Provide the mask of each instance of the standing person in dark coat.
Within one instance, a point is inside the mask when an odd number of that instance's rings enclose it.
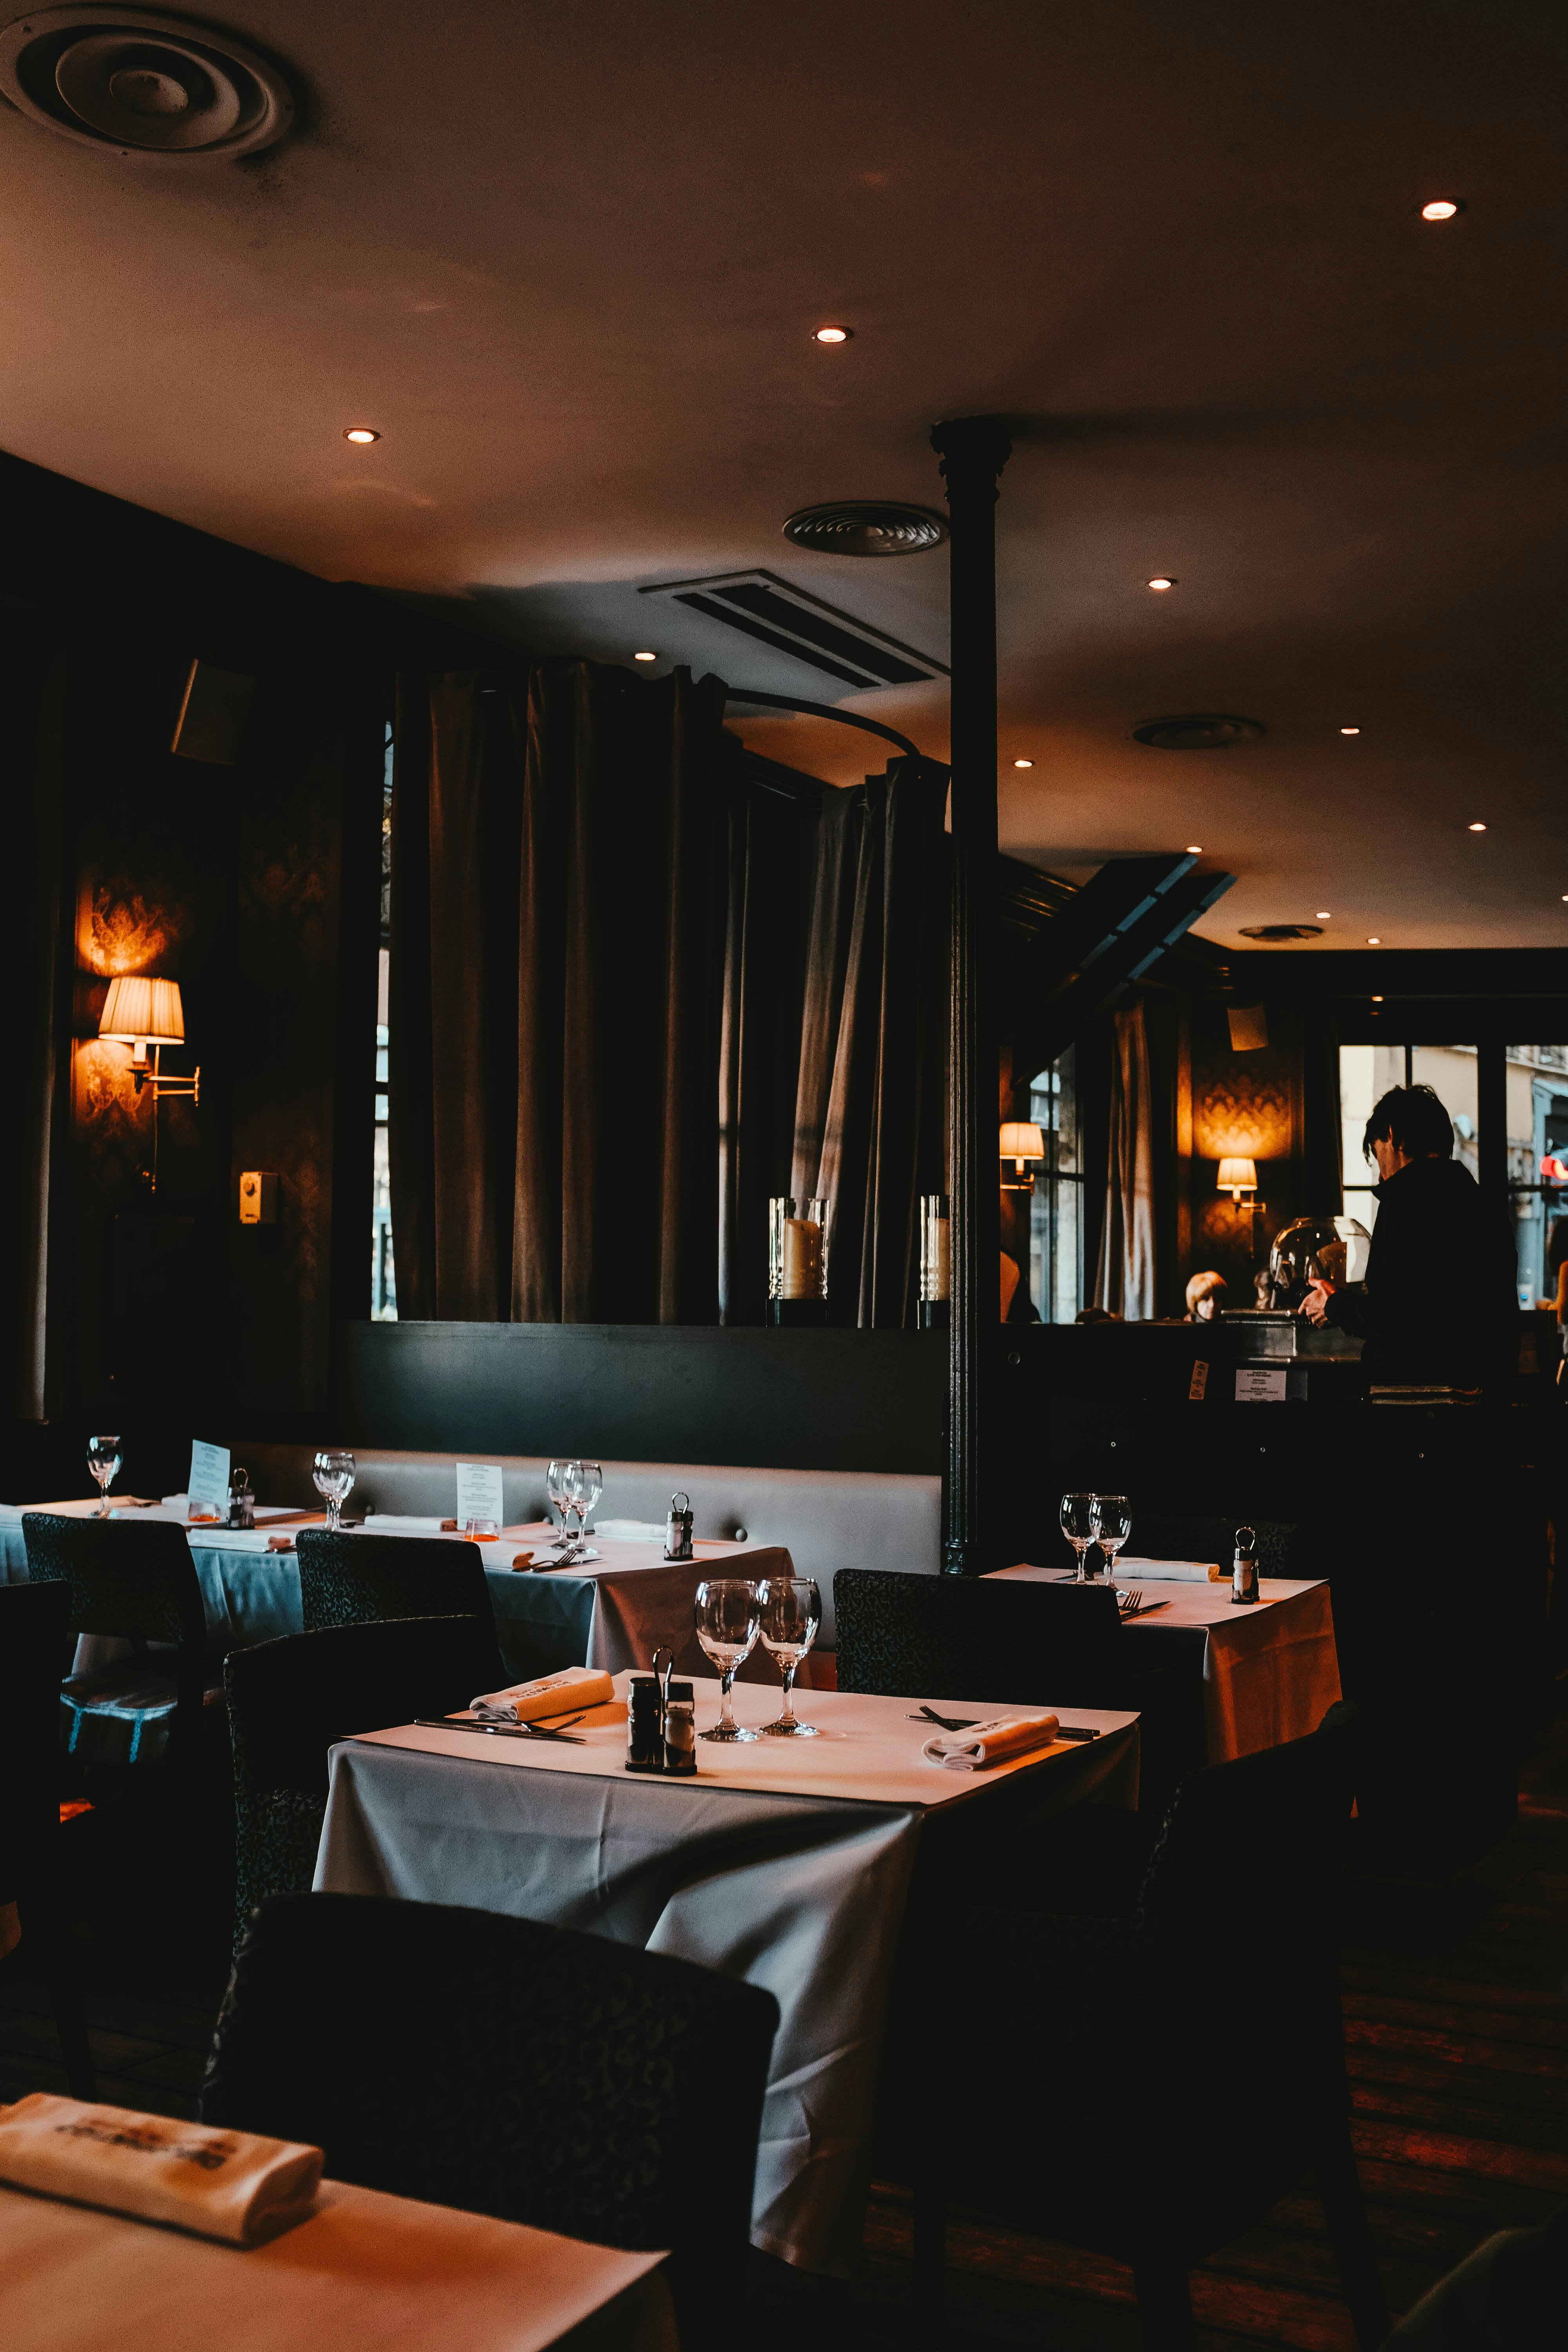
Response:
[[[1363,1362],[1373,1381],[1385,1385],[1447,1385],[1468,1390],[1484,1386],[1512,1371],[1518,1351],[1516,1250],[1506,1220],[1486,1202],[1473,1178],[1453,1158],[1454,1129],[1446,1108],[1430,1087],[1391,1088],[1375,1105],[1363,1133],[1363,1151],[1379,1168],[1378,1211],[1363,1285],[1313,1282],[1302,1310],[1313,1324],[1334,1326],[1363,1339]]]

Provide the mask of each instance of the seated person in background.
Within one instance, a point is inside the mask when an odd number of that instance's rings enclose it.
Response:
[[[1215,1319],[1223,1307],[1227,1286],[1224,1277],[1216,1272],[1211,1270],[1194,1273],[1187,1283],[1185,1291],[1186,1320],[1198,1322]]]
[[[1331,1325],[1363,1339],[1363,1363],[1375,1384],[1478,1387],[1509,1373],[1517,1360],[1516,1251],[1508,1221],[1486,1202],[1472,1177],[1453,1158],[1454,1128],[1446,1108],[1430,1087],[1391,1088],[1375,1105],[1364,1130],[1363,1151],[1379,1168],[1378,1211],[1363,1285],[1345,1286],[1329,1280],[1314,1280],[1301,1310],[1314,1325]]]

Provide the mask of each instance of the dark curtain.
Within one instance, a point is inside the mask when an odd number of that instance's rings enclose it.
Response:
[[[654,687],[588,663],[405,678],[399,697],[391,900],[391,1154],[394,1233],[400,1312],[406,1319],[713,1321],[717,1309],[717,1066],[722,973],[725,835],[720,785],[722,687],[681,672]]]
[[[726,997],[725,1131],[726,1317],[755,1320],[766,1253],[765,1201],[773,1190],[830,1199],[829,1315],[834,1323],[900,1326],[916,1320],[919,1193],[942,1189],[947,948],[947,868],[942,822],[948,772],[934,763],[900,759],[858,788],[800,798],[792,822],[763,804],[763,786],[742,791],[733,821]],[[771,1087],[746,1050],[768,998],[798,1011],[793,1055],[777,1056]],[[780,1151],[780,1080],[793,1069],[787,1161]],[[804,950],[791,949],[791,924],[804,931]]]

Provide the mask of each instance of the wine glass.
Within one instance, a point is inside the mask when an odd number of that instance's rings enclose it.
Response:
[[[1093,1498],[1093,1531],[1106,1559],[1106,1575],[1113,1577],[1117,1554],[1130,1536],[1131,1520],[1129,1498],[1124,1495],[1096,1495]]]
[[[595,1507],[603,1493],[604,1482],[602,1467],[597,1462],[584,1460],[576,1464],[579,1525],[579,1536],[576,1558],[586,1558],[586,1518]]]
[[[757,1733],[740,1727],[734,1719],[731,1693],[735,1673],[755,1644],[759,1632],[760,1608],[756,1584],[747,1579],[710,1579],[698,1582],[694,1601],[694,1625],[700,1647],[721,1674],[721,1712],[718,1725],[700,1735],[705,1740],[734,1742],[753,1740]]]
[[[1058,1515],[1061,1530],[1075,1550],[1077,1559],[1074,1580],[1082,1581],[1090,1580],[1084,1564],[1085,1552],[1097,1537],[1094,1517],[1095,1496],[1089,1493],[1071,1493],[1061,1497]]]
[[[87,1452],[88,1466],[100,1490],[100,1501],[98,1516],[107,1516],[109,1510],[108,1489],[121,1465],[121,1438],[118,1435],[96,1435],[89,1438]]]
[[[569,1549],[571,1541],[568,1520],[568,1507],[566,1499],[566,1481],[570,1465],[565,1459],[553,1459],[547,1465],[546,1486],[548,1500],[560,1516],[560,1526],[552,1546],[557,1552]]]
[[[337,1531],[340,1526],[341,1505],[355,1484],[356,1467],[353,1454],[346,1449],[322,1449],[315,1453],[312,1468],[312,1482],[326,1502],[328,1531]]]
[[[757,1587],[760,1638],[765,1650],[780,1664],[784,1674],[784,1712],[776,1721],[763,1727],[763,1737],[819,1737],[818,1727],[799,1722],[793,1710],[793,1692],[797,1669],[815,1642],[821,1622],[821,1596],[816,1580],[808,1578],[772,1577],[763,1580]]]

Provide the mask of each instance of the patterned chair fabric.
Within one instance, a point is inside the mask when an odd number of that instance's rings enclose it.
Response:
[[[693,2294],[680,2318],[682,2342],[703,2336],[702,2310],[723,2312],[728,2270],[744,2261],[763,2091],[779,2009],[772,1994],[674,1958],[517,1917],[380,1898],[315,1894],[277,1897],[263,1905],[240,1948],[216,2034],[200,2105],[204,2121],[319,2145],[331,2177],[627,2249],[670,2248],[691,2260]]]
[[[23,1514],[29,1581],[63,1583],[69,1591],[69,1633],[127,1640],[134,1646],[132,1657],[68,1678],[59,1688],[67,1750],[88,1760],[145,1764],[187,1751],[195,1743],[204,1696],[206,1633],[200,1589],[184,1530],[169,1522],[78,1518],[43,1513]]]
[[[28,1939],[40,1946],[70,2094],[92,2100],[95,2084],[76,1956],[64,1931],[59,1905],[59,1842],[66,1823],[58,1795],[58,1696],[68,1640],[70,1593],[58,1580],[0,1585],[0,1904],[21,1899]]]
[[[237,1947],[257,1906],[272,1895],[308,1891],[311,1884],[328,1790],[327,1749],[353,1731],[461,1708],[489,1684],[491,1631],[477,1618],[416,1618],[331,1627],[266,1642],[228,1654],[224,1671],[235,1775]]]
[[[1128,1661],[1117,1601],[1109,1588],[949,1578],[882,1571],[842,1570],[834,1580],[838,1641],[838,1688],[927,1699],[942,1697],[1017,1702],[1067,1698],[1079,1705],[1114,1706],[1124,1702],[1108,1694],[1128,1690],[1136,1663]]]
[[[304,1630],[426,1615],[475,1617],[490,1629],[492,1665],[481,1686],[493,1687],[503,1675],[484,1564],[487,1548],[465,1542],[306,1528],[296,1538]]]

